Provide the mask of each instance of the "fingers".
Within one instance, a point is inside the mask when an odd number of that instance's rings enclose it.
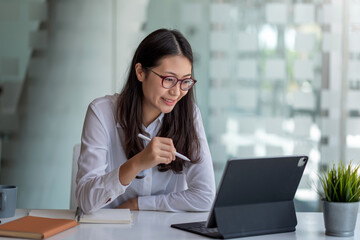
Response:
[[[153,144],[153,147],[157,153],[157,155],[161,158],[159,159],[160,163],[170,164],[168,163],[170,163],[176,159],[175,153],[176,151],[175,147],[174,147],[172,139],[168,138],[158,137],[154,137],[150,143]]]
[[[173,146],[173,142],[171,138],[159,137],[155,137],[151,140],[154,141],[155,141],[165,145]]]
[[[165,151],[161,151],[159,155],[159,161],[160,159],[161,163],[165,163],[168,164],[175,160],[174,154],[170,152]]]
[[[173,160],[169,158],[165,157],[159,157],[159,161],[158,162],[159,164],[163,164],[167,165],[171,163]]]
[[[160,147],[161,155],[163,157],[167,157],[171,159],[171,160],[175,160],[175,153],[176,151],[174,147],[172,146],[165,145],[164,147],[164,145]]]

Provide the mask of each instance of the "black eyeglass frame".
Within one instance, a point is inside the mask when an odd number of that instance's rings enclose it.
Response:
[[[191,89],[195,84],[198,81],[192,78],[188,78],[182,79],[181,80],[174,76],[164,76],[157,73],[151,69],[149,69],[150,71],[162,79],[162,87],[164,87],[166,89],[170,89],[175,86],[176,86],[179,81],[180,83],[180,89],[183,91],[187,91]],[[165,87],[164,84],[164,80],[169,77],[174,78],[177,80],[171,87]],[[187,80],[192,80],[193,82],[193,84],[188,88],[184,90],[182,87],[184,81],[186,81]]]

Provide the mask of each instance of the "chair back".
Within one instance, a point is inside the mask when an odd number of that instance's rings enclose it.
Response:
[[[75,210],[77,207],[77,202],[75,194],[76,184],[76,177],[78,169],[78,164],[77,164],[80,153],[81,144],[76,144],[73,148],[73,152],[72,171],[71,187],[70,204],[70,209],[71,209]]]

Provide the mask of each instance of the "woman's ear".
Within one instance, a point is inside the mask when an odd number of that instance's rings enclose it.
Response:
[[[141,63],[136,63],[135,65],[135,69],[136,75],[139,81],[142,82],[145,80],[146,74],[143,68]]]

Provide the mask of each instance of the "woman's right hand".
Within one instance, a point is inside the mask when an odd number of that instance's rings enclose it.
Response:
[[[175,160],[175,154],[176,150],[173,144],[173,143],[172,139],[168,138],[160,137],[154,137],[148,144],[143,151],[140,152],[136,157],[137,164],[141,170],[141,171],[147,169],[151,168],[160,164],[169,164],[173,161]]]
[[[137,154],[126,162],[120,167],[119,176],[119,180],[122,185],[126,185],[130,184],[133,179],[142,171],[156,166],[159,164],[168,164],[175,160],[175,153],[176,151],[171,138],[167,138],[159,137],[154,137],[145,148],[144,150]]]

